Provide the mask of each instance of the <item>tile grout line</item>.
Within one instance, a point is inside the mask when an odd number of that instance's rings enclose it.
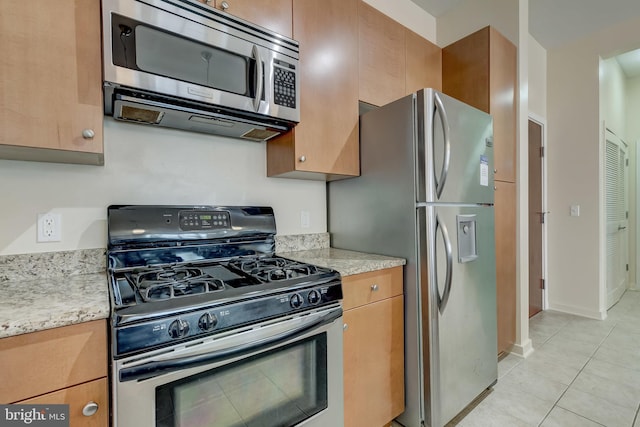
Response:
[[[602,424],[583,415],[579,414],[575,414],[574,412],[562,407],[558,406],[558,403],[566,393],[584,369],[593,358],[604,342],[610,335],[613,331],[617,325],[617,321],[607,334],[600,342],[584,364],[580,369],[571,382],[567,387],[561,394],[555,402],[551,408],[542,420],[537,426],[541,426],[548,417],[554,408],[558,407],[562,409],[573,413],[576,415],[598,424],[602,425]],[[562,328],[566,327],[568,323],[561,328],[552,337],[559,333]]]

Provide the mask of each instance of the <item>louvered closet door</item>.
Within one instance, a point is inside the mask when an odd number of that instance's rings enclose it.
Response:
[[[627,288],[628,280],[628,234],[627,173],[628,167],[627,163],[626,144],[610,131],[606,130],[605,158],[606,164],[605,184],[606,200],[607,275],[607,309],[617,302]]]

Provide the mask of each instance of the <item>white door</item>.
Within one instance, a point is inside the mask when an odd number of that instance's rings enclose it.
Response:
[[[607,128],[605,146],[605,160],[606,164],[605,177],[607,260],[607,309],[618,301],[628,286],[628,228],[627,177],[628,163],[626,150],[628,145]]]

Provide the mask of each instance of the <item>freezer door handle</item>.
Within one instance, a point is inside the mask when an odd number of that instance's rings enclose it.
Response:
[[[440,221],[438,216],[436,214],[436,233],[439,229],[442,235],[445,248],[446,262],[446,271],[444,292],[441,297],[439,291],[437,292],[438,298],[438,309],[441,315],[444,312],[451,292],[452,280],[453,260],[451,242],[449,238],[449,234],[445,224]]]
[[[436,186],[436,194],[438,199],[441,197],[446,181],[449,168],[451,151],[450,143],[448,118],[442,101],[436,92],[434,95],[435,106],[435,110],[438,114],[441,120],[443,129],[444,149],[442,169],[441,170],[439,179],[435,176],[436,172],[435,163],[433,166],[434,174],[434,178]],[[433,137],[435,137],[435,130],[433,130],[434,134]]]

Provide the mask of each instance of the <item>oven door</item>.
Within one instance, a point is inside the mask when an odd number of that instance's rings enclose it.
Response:
[[[113,365],[113,423],[115,427],[142,427],[213,426],[217,427],[254,426],[291,426],[322,427],[343,425],[342,310],[340,306],[329,308],[275,322],[265,323],[221,336],[209,337],[146,355],[133,356],[127,359],[115,361]]]
[[[172,3],[154,0],[144,2],[132,0],[102,0],[104,72],[105,98],[110,97],[114,87],[130,88],[173,98],[182,98],[214,106],[222,106],[247,112],[261,114],[294,122],[299,122],[299,99],[295,86],[297,74],[297,52],[294,57],[285,55],[286,47],[274,44],[269,37],[276,37],[262,30],[260,34],[252,25],[236,23],[237,28],[232,27],[211,12],[208,6],[183,3]],[[111,99],[105,99],[105,104],[111,109]]]

